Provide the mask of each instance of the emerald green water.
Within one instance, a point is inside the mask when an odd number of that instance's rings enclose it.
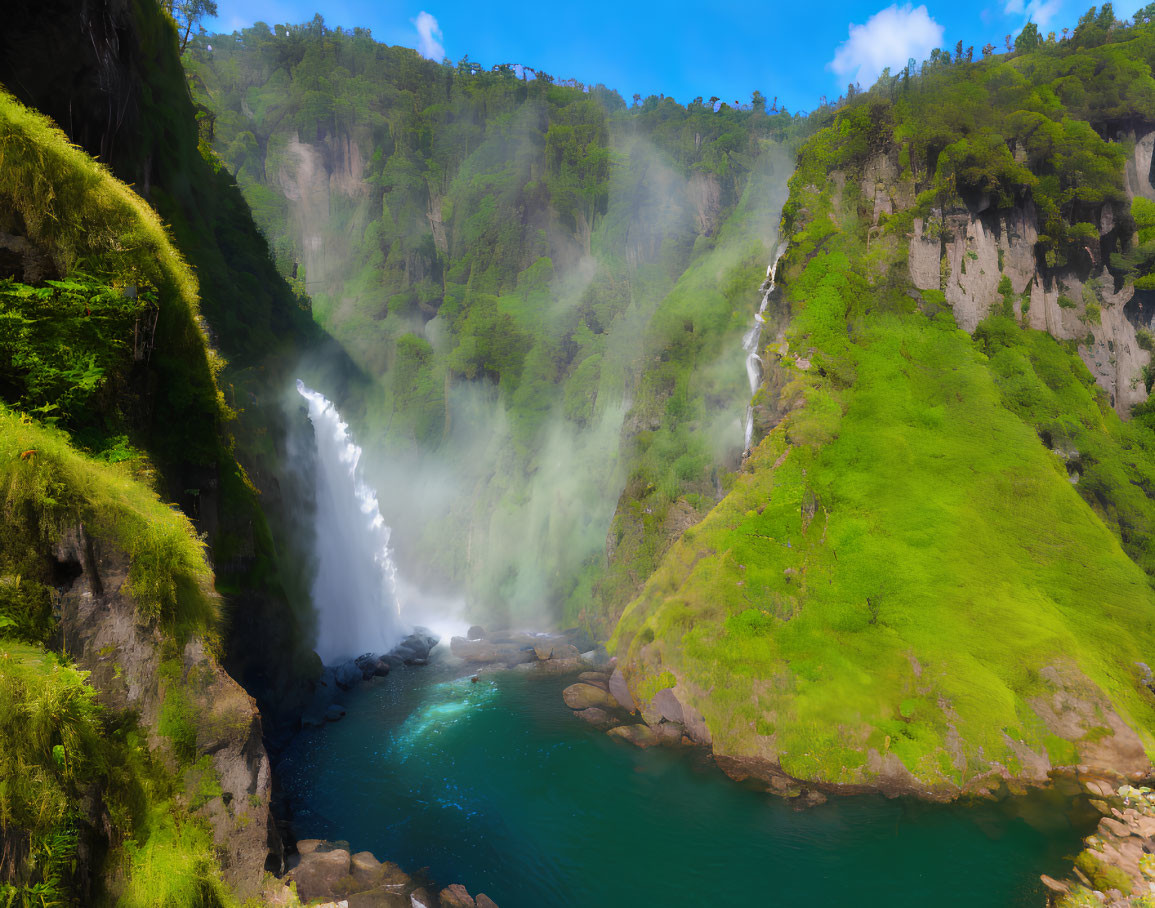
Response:
[[[1094,819],[1053,792],[966,806],[945,806],[871,796],[835,799],[807,811],[726,778],[701,755],[657,749],[640,752],[576,720],[560,701],[565,679],[533,680],[506,674],[472,684],[443,665],[403,670],[345,695],[346,719],[299,735],[277,766],[294,808],[297,836],[341,839],[412,871],[424,867],[440,883],[461,882],[473,893],[484,891],[503,908],[740,905],[777,906],[937,906],[1034,906],[1045,904],[1038,874],[1063,875]]]

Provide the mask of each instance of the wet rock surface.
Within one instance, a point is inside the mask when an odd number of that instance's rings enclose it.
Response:
[[[536,675],[552,675],[579,672],[596,667],[605,661],[604,651],[599,651],[588,634],[577,628],[551,634],[502,630],[490,631],[479,626],[470,627],[466,637],[454,636],[450,642],[450,651],[453,656],[467,663],[484,666],[488,670],[515,670]]]
[[[306,727],[317,727],[328,721],[336,721],[344,716],[344,708],[334,709],[334,700],[339,694],[374,678],[387,676],[392,669],[403,665],[420,666],[428,664],[431,652],[441,639],[425,627],[415,627],[412,633],[386,654],[367,653],[334,666],[325,666],[314,689],[312,702],[302,715],[301,724]]]
[[[409,875],[393,862],[380,861],[369,851],[350,853],[349,843],[310,839],[297,842],[297,853],[289,859],[290,870],[284,878],[269,886],[264,895],[267,905],[293,905],[289,886],[294,883],[300,903],[320,902],[324,905],[342,905],[352,908],[496,908],[496,904],[485,894],[471,895],[461,883],[439,888],[429,880]]]

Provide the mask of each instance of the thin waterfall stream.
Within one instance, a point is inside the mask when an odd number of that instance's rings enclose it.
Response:
[[[761,337],[765,322],[765,314],[770,298],[776,287],[776,271],[783,253],[780,246],[776,251],[772,263],[767,267],[766,278],[762,286],[763,293],[759,307],[754,316],[753,324],[744,336],[742,346],[747,355],[745,363],[751,399],[747,407],[744,425],[743,453],[749,453],[753,432],[753,397],[756,393],[762,377],[763,364],[758,352]]]

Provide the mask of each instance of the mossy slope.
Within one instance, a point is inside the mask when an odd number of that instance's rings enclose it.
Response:
[[[1082,101],[1108,88],[1079,61],[1098,56],[1108,69],[1149,64],[1150,33],[1136,28],[1094,36],[1082,28],[1071,43],[975,65],[938,54],[921,70],[887,80],[843,108],[804,146],[785,211],[791,246],[782,269],[793,320],[782,344],[771,340],[763,352],[776,411],[788,414],[758,447],[727,498],[673,547],[624,614],[612,641],[635,692],[669,685],[706,719],[717,754],[805,780],[952,796],[1014,780],[1041,783],[1053,767],[1084,765],[1121,773],[1143,771],[1155,749],[1155,703],[1145,662],[1155,640],[1155,599],[1148,574],[1152,436],[1147,416],[1124,425],[1070,345],[1022,327],[1001,300],[971,338],[958,329],[941,293],[913,291],[906,258],[912,215],[934,205],[1043,205],[1051,222],[1039,242],[1040,268],[1076,268],[1078,224],[1121,202],[1123,153],[1077,120],[1099,109]],[[1077,137],[1086,161],[1094,161],[1097,192],[1051,205],[1052,196],[1066,192],[1071,163],[1064,155],[1013,162],[1014,133],[993,136],[992,128],[1020,122],[1015,110],[1039,112]],[[871,159],[899,147],[905,209],[882,219],[861,187]],[[1140,85],[1122,101],[1133,124],[1145,116]],[[917,111],[957,109],[966,114],[929,124]],[[1104,252],[1128,249],[1128,236],[1103,237]]]

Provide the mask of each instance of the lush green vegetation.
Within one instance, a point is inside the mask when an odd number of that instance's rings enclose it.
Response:
[[[918,73],[908,71],[851,100],[803,148],[784,217],[792,242],[784,266],[793,317],[784,345],[770,344],[787,416],[755,452],[727,498],[675,545],[623,616],[613,641],[637,690],[667,671],[708,720],[719,753],[763,757],[799,778],[854,783],[881,779],[949,793],[983,772],[1022,774],[1035,753],[1057,766],[1078,763],[1106,729],[1089,726],[1062,737],[1040,707],[1056,691],[1067,691],[1100,717],[1107,701],[1153,751],[1155,702],[1136,665],[1155,640],[1155,596],[1151,585],[1152,437],[1146,405],[1129,424],[1119,420],[1072,347],[1019,326],[1008,289],[972,338],[958,330],[939,292],[913,293],[905,260],[910,217],[988,197],[995,207],[1034,202],[1041,220],[1039,259],[1045,268],[1075,267],[1085,230],[1105,205],[1123,209],[1121,147],[1102,136],[1146,124],[1154,32],[1149,26],[1098,30],[1093,16],[1068,40],[977,63],[939,54]],[[898,148],[913,205],[871,229],[873,198],[863,198],[859,178],[871,156]],[[1103,252],[1130,253],[1127,229],[1103,240]]]
[[[628,105],[613,91],[499,66],[487,72],[466,60],[453,67],[422,60],[413,50],[376,44],[367,32],[327,29],[319,19],[304,26],[263,26],[192,42],[185,59],[194,93],[208,112],[215,148],[234,171],[286,274],[295,274],[315,300],[315,315],[377,382],[369,400],[340,400],[366,446],[385,450],[390,463],[421,464],[452,490],[444,508],[401,504],[419,480],[377,472],[383,500],[405,527],[395,538],[407,560],[442,579],[467,584],[481,604],[540,616],[543,604],[572,618],[617,611],[648,569],[638,545],[617,546],[617,578],[601,587],[606,535],[618,492],[629,482],[625,503],[651,524],[659,551],[674,532],[662,526],[670,503],[689,497],[694,515],[704,513],[739,452],[745,395],[738,340],[756,305],[789,162],[781,147],[808,125],[785,111],[767,111],[761,94],[743,108],[652,97]],[[554,500],[551,512],[525,516],[529,499]],[[641,538],[633,519],[620,535]]]
[[[7,906],[39,906],[112,901],[135,908],[178,905],[221,906],[233,903],[217,867],[211,832],[181,806],[170,774],[151,754],[142,731],[130,720],[113,716],[99,706],[84,673],[38,648],[0,638],[0,875],[0,897]],[[99,865],[78,855],[101,850],[96,817],[83,807],[92,790],[100,790],[104,819],[114,832],[109,855]],[[106,870],[106,879],[84,880],[88,872]]]
[[[56,586],[62,582],[52,550],[64,533],[81,526],[110,551],[118,548],[129,557],[127,582],[120,591],[132,598],[140,625],[153,626],[176,653],[194,633],[216,648],[220,613],[204,539],[186,515],[157,493],[191,465],[238,472],[220,428],[232,415],[215,383],[222,362],[210,349],[198,312],[197,282],[150,207],[43,118],[0,91],[0,218],[49,260],[56,277],[35,285],[0,280],[0,699],[0,902],[39,906],[97,901],[146,906],[228,904],[210,829],[189,812],[200,805],[184,790],[195,763],[195,737],[172,735],[174,716],[158,733],[170,742],[154,753],[134,717],[101,710],[84,674],[40,647],[59,644]],[[214,772],[202,766],[197,775],[211,788]]]

